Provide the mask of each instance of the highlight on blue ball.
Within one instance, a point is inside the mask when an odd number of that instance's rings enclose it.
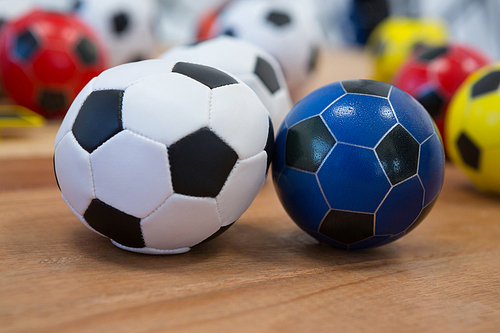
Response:
[[[387,83],[359,79],[332,83],[315,90],[298,102],[286,117],[277,133],[272,172],[274,185],[280,200],[292,220],[303,230],[320,241],[339,248],[352,250],[368,248],[389,243],[403,236],[420,224],[434,206],[443,184],[445,159],[442,143],[433,121],[423,106],[407,93]]]

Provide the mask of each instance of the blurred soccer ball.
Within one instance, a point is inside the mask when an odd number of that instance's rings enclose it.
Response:
[[[282,70],[279,64],[274,57],[259,47],[250,43],[236,38],[225,36],[222,36],[193,45],[180,46],[170,49],[159,57],[167,60],[186,61],[203,64],[224,70],[236,76],[249,86],[259,97],[270,113],[274,127],[278,128],[286,115],[292,107],[292,102]]]
[[[74,11],[102,37],[109,49],[110,55],[111,65],[116,65],[134,61],[148,59],[153,57],[156,46],[155,29],[155,22],[158,9],[155,0],[78,0],[75,4]]]

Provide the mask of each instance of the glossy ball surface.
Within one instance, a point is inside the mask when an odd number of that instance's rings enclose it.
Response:
[[[343,249],[362,249],[391,242],[403,236],[416,227],[427,215],[435,203],[443,183],[444,173],[444,152],[439,136],[431,118],[422,106],[408,94],[386,83],[367,80],[347,80],[330,84],[314,91],[299,101],[287,116],[277,134],[273,164],[273,179],[277,193],[287,213],[298,226],[318,240]]]
[[[9,21],[1,31],[0,40],[0,69],[4,87],[7,93],[18,103],[48,118],[62,117],[80,90],[94,77],[103,71],[107,66],[107,53],[97,36],[89,27],[74,16],[60,13],[38,10],[34,10],[16,19]]]
[[[418,53],[408,59],[397,72],[393,84],[397,87],[408,93],[418,100],[426,109],[432,117],[436,124],[443,139],[445,138],[444,127],[446,112],[449,103],[453,95],[469,75],[490,62],[489,58],[481,52],[468,46],[454,44],[427,48],[422,52]]]
[[[391,82],[396,71],[403,62],[413,51],[415,47],[424,46],[438,46],[446,43],[448,37],[448,33],[445,25],[442,21],[429,19],[421,19],[393,16],[382,21],[373,31],[368,38],[367,45],[373,56],[374,64],[372,79],[385,82]]]
[[[452,162],[465,172],[479,190],[486,192],[500,194],[500,95],[499,91],[500,85],[500,62],[485,67],[472,74],[460,87],[450,103],[445,124],[447,150],[448,156]]]

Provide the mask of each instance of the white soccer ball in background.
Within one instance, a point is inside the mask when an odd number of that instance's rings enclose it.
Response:
[[[187,252],[191,247],[223,232],[245,212],[265,182],[274,144],[273,128],[267,110],[253,91],[239,79],[212,67],[185,62],[172,62],[155,59],[118,66],[105,71],[86,86],[74,101],[62,123],[55,140],[54,168],[62,196],[75,215],[90,229],[111,239],[116,246],[130,251],[152,254],[166,254]]]
[[[33,1],[23,0],[14,1],[10,0],[0,0],[0,27],[5,23],[10,20],[20,16],[24,14],[33,9],[35,5],[34,5]]]
[[[314,70],[322,41],[322,30],[314,11],[314,7],[310,3],[293,1],[243,0],[238,0],[231,3],[223,10],[214,26],[212,35],[224,34],[234,36],[253,43],[259,46],[274,56],[281,65],[289,88],[293,92],[303,84]]]
[[[270,113],[274,128],[279,128],[284,118],[293,106],[292,101],[281,67],[275,58],[259,47],[243,40],[227,36],[222,36],[195,44],[179,46],[172,48],[159,57],[163,59],[174,61],[185,61],[203,64],[217,68],[235,75],[250,87],[259,97]]]
[[[155,33],[156,24],[159,17],[159,11],[158,4],[153,0],[79,0],[75,2],[74,11],[91,27],[99,34],[109,49],[110,59],[113,66],[129,62],[140,60],[149,59],[153,57],[157,44]]]

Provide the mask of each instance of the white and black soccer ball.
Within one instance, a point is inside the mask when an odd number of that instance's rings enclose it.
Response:
[[[228,5],[221,13],[213,29],[212,35],[224,34],[234,36],[256,44],[274,56],[281,64],[289,89],[293,92],[303,84],[314,70],[322,41],[322,31],[312,7],[303,2],[291,1],[245,0],[237,0]]]
[[[99,34],[107,46],[109,51],[111,64],[113,66],[129,62],[148,59],[153,57],[156,47],[156,38],[155,33],[158,10],[157,2],[153,0],[77,0],[74,6],[74,10],[78,16],[82,19]]]
[[[281,67],[274,57],[259,47],[243,40],[227,36],[222,36],[199,43],[174,47],[162,54],[160,58],[173,61],[187,61],[206,65],[217,68],[235,75],[251,88],[259,97],[270,113],[274,128],[278,128],[286,115],[291,110],[293,103]]]
[[[105,71],[91,81],[76,98],[63,121],[55,139],[54,167],[58,184],[64,199],[76,216],[90,229],[111,239],[116,246],[130,251],[152,254],[181,253],[202,242],[223,232],[245,212],[265,182],[274,144],[273,128],[267,110],[253,91],[239,79],[212,67],[184,62],[171,62],[155,59],[121,65]]]

